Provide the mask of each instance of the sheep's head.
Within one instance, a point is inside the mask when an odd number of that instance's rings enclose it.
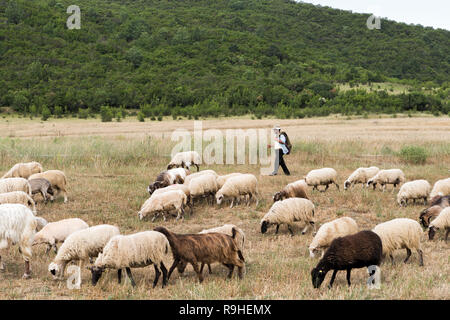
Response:
[[[148,191],[150,195],[157,189],[162,187],[162,182],[158,181],[155,181],[155,182],[149,185],[147,189],[147,191]]]
[[[317,268],[312,269],[311,273],[312,279],[312,283],[314,288],[319,288],[321,284],[324,280],[327,273],[327,271],[323,268],[315,267]]]
[[[184,261],[180,261],[177,265],[177,270],[179,274],[182,274],[184,271],[187,265],[188,264]]]
[[[344,190],[347,190],[350,186],[351,185],[350,181],[346,180],[344,183]]]
[[[273,202],[274,202],[282,200],[282,192],[278,192],[274,194],[273,198]]]
[[[438,228],[434,226],[430,226],[429,228],[428,237],[429,235],[429,240],[433,240],[436,232],[439,228]]]
[[[54,192],[52,186],[50,185],[47,190],[47,193],[53,196],[54,196]]]
[[[91,281],[93,286],[95,286],[102,275],[102,274],[105,269],[104,267],[100,267],[92,266],[88,268],[91,271],[92,277]]]
[[[167,170],[169,170],[177,167],[177,165],[173,163],[169,163],[168,167],[167,165]]]
[[[143,220],[145,217],[146,216],[144,212],[143,211],[139,211],[138,214],[139,220]]]
[[[218,194],[217,192],[215,196],[216,198],[217,203],[219,206],[222,202],[224,198],[223,194],[218,192]]]
[[[319,253],[320,250],[314,247],[309,247],[309,249],[310,257],[313,258],[315,257],[315,254]]]
[[[58,279],[58,275],[60,271],[60,266],[57,264],[53,262],[51,262],[48,267],[48,270],[52,275],[54,279]]]
[[[261,224],[261,232],[262,234],[266,233],[268,228],[270,225],[271,224],[267,221],[262,221]]]

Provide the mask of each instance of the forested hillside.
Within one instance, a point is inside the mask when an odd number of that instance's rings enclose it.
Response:
[[[19,112],[38,114],[45,112],[58,115],[100,111],[102,106],[141,109],[145,116],[171,115],[178,116],[207,116],[255,114],[259,117],[272,114],[281,117],[300,117],[343,113],[423,111],[450,113],[450,31],[415,26],[383,20],[381,29],[369,30],[366,25],[368,15],[282,0],[140,0],[78,0],[0,0],[0,107]],[[77,4],[81,10],[81,30],[69,30],[66,26],[67,6]],[[391,92],[376,85],[381,82],[399,84],[407,88],[404,92]],[[351,90],[338,90],[338,84],[350,84]],[[357,89],[357,84],[365,84],[367,89]]]

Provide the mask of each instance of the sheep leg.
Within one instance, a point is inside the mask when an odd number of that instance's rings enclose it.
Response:
[[[391,262],[393,266],[394,264],[394,259],[392,254],[390,254]]]
[[[153,284],[153,288],[155,288],[159,279],[159,278],[161,274],[161,271],[160,273],[159,269],[156,264],[154,264],[155,274],[155,278]]]
[[[203,276],[199,269],[198,264],[195,262],[191,262],[191,266],[192,265],[195,272],[197,273],[199,280],[200,283],[203,282]]]
[[[279,229],[280,225],[278,224],[277,223],[276,230],[275,234],[278,234]]]
[[[208,266],[209,274],[212,274],[211,266],[209,263]]]
[[[424,206],[425,205],[429,204],[427,202],[427,197],[425,197],[423,198],[424,202]]]
[[[307,231],[309,227],[308,223],[302,231],[302,235],[306,234]]]
[[[126,267],[127,276],[129,277],[130,281],[132,286],[135,287],[136,285],[135,281],[134,281],[131,271],[132,270],[128,267]]]
[[[448,236],[450,232],[450,228],[446,228],[445,241],[446,242],[447,242]]]
[[[58,250],[57,245],[55,242],[53,245],[54,252],[57,254]]]
[[[407,255],[405,261],[404,259],[404,263],[406,263],[410,257],[411,255],[411,250],[408,248],[406,248]]]
[[[122,269],[119,268],[118,271],[117,275],[118,277],[118,283],[120,284],[121,283],[122,275]]]
[[[167,280],[169,280],[171,275],[173,271],[180,261],[179,259],[175,259],[170,269],[169,270],[168,277],[167,275]]]
[[[421,249],[417,249],[417,250],[419,257],[419,264],[420,266],[424,266],[423,259],[423,251]]]
[[[49,253],[52,247],[52,245],[51,244],[47,244],[47,248],[45,252],[47,255]]]
[[[341,190],[340,189],[339,185],[335,182],[334,183],[337,188],[337,190]]]
[[[287,225],[287,227],[292,237],[293,235],[294,237],[294,234],[292,230],[290,225]]]
[[[195,164],[194,162],[195,167],[196,165],[197,170],[197,173],[199,171],[199,167],[198,164]]]
[[[167,270],[164,264],[163,263],[162,261],[160,264],[160,267],[163,274],[162,285],[163,289],[167,284]]]
[[[43,198],[45,203],[47,203],[46,190],[41,189],[40,192]]]
[[[230,209],[233,208],[235,198],[233,197],[230,207]]]
[[[200,269],[200,273],[203,273],[203,270],[205,263],[202,263]]]
[[[351,276],[351,269],[347,269],[347,274],[346,279],[347,277],[348,286],[352,285],[351,284],[350,280]]]
[[[331,288],[334,282],[336,275],[338,271],[339,270],[334,270],[329,284],[328,287]]]
[[[0,270],[2,273],[5,269],[4,264],[3,264],[1,256],[0,257]]]
[[[21,278],[26,279],[32,278],[31,277],[30,263],[29,261],[25,261],[25,269],[23,277]]]
[[[227,276],[228,279],[231,279],[232,277],[232,276],[234,269],[235,266],[232,264],[228,264],[226,265],[229,269],[229,272]]]

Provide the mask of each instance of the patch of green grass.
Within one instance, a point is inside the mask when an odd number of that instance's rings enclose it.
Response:
[[[405,146],[399,151],[398,155],[400,159],[407,163],[418,164],[425,164],[428,157],[428,153],[426,149],[422,147],[416,146],[411,146]]]

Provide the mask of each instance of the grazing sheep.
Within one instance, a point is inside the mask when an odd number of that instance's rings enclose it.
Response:
[[[316,252],[322,251],[322,258],[325,251],[330,245],[333,240],[337,238],[357,233],[358,231],[358,226],[354,219],[347,217],[342,217],[329,222],[323,224],[319,229],[313,239],[309,247],[310,257],[314,257]]]
[[[361,167],[355,170],[348,178],[344,183],[344,190],[346,190],[351,187],[351,186],[356,184],[361,183],[363,188],[366,186],[367,181],[378,173],[380,169],[377,167],[373,166],[371,167]]]
[[[313,287],[319,288],[329,270],[334,270],[328,287],[331,288],[335,279],[336,275],[339,270],[347,270],[347,282],[350,287],[351,270],[354,268],[360,268],[373,266],[377,266],[377,271],[380,264],[382,256],[382,242],[379,236],[375,233],[369,230],[365,230],[354,234],[334,239],[322,258],[311,272]]]
[[[432,220],[436,218],[440,213],[443,209],[442,207],[438,205],[435,205],[425,209],[420,213],[419,220],[423,227],[427,228]]]
[[[437,196],[443,196],[450,195],[450,178],[445,178],[447,179],[443,179],[436,181],[430,193],[430,197],[431,199]]]
[[[228,179],[215,195],[216,200],[218,205],[220,205],[224,199],[231,198],[232,200],[230,207],[231,209],[233,206],[235,201],[241,196],[250,196],[246,201],[248,206],[249,205],[253,196],[256,198],[256,207],[259,202],[257,195],[258,194],[257,187],[257,178],[252,174],[243,174],[241,175],[235,176]]]
[[[27,179],[30,176],[35,173],[39,173],[43,171],[43,168],[41,164],[37,162],[29,162],[27,163],[18,163],[13,166],[7,173],[5,173],[1,179],[8,178],[18,178],[18,177]]]
[[[273,199],[274,202],[286,199],[295,197],[309,199],[306,192],[307,190],[307,185],[304,179],[303,179],[290,183],[287,185],[280,191],[274,194]]]
[[[237,176],[242,175],[242,173],[230,173],[232,174],[222,175],[217,177],[217,182],[219,190],[221,188],[229,178]]]
[[[165,222],[167,220],[164,213],[169,212],[172,210],[176,210],[177,214],[176,220],[179,220],[180,218],[184,219],[184,207],[187,203],[187,196],[183,191],[179,190],[172,190],[174,191],[169,191],[155,195],[153,195],[142,205],[141,209],[138,213],[139,219],[141,220],[147,216],[147,215],[154,214],[152,221],[153,222],[161,212],[162,215]]]
[[[305,183],[306,182],[308,186],[313,186],[313,189],[319,190],[318,187],[320,185],[324,185],[327,187],[323,190],[321,190],[321,192],[325,192],[329,187],[329,183],[330,184],[334,183],[339,191],[339,186],[336,181],[337,181],[337,172],[332,168],[323,168],[321,169],[312,170],[306,175],[305,179]]]
[[[163,171],[159,174],[154,182],[148,186],[147,190],[151,196],[156,189],[157,189],[169,186],[169,185],[178,184],[183,184],[185,177],[189,175],[189,171],[183,168],[175,168],[177,169],[172,169]]]
[[[0,196],[0,204],[22,204],[28,207],[33,211],[34,215],[36,215],[36,208],[34,200],[26,193],[22,191],[12,191],[14,192],[1,193]]]
[[[245,235],[242,229],[239,228],[232,224],[225,224],[225,225],[218,227],[203,230],[198,234],[213,233],[220,233],[228,235],[233,237],[233,227],[236,231],[236,243],[237,247],[241,252],[243,256],[244,251]],[[186,262],[180,262],[177,267],[179,274],[183,273],[187,264]],[[200,269],[200,273],[204,272],[203,271],[204,265],[203,262]],[[212,273],[210,264],[208,264],[209,273]]]
[[[31,277],[30,261],[32,257],[32,250],[31,248],[34,235],[38,226],[38,222],[30,209],[21,204],[2,204],[0,207],[0,250],[8,248],[12,244],[19,244],[19,250],[25,262],[25,269],[23,278],[27,279]],[[5,268],[0,255],[0,271],[4,271]]]
[[[89,226],[86,222],[81,219],[77,218],[70,218],[46,224],[34,237],[33,246],[41,244],[47,244],[47,248],[46,253],[48,253],[53,246],[53,248],[55,253],[57,253],[57,243],[63,243],[69,235],[77,231],[89,228]]]
[[[447,207],[441,211],[437,218],[436,218],[430,223],[428,236],[429,234],[429,240],[433,240],[435,235],[436,231],[441,229],[446,231],[444,239],[447,243],[448,236],[450,232],[450,207]]]
[[[261,220],[261,232],[263,235],[271,224],[276,224],[276,235],[278,232],[280,224],[287,224],[288,229],[292,236],[294,235],[291,226],[294,222],[300,221],[306,225],[302,231],[302,234],[305,234],[310,224],[315,227],[315,223],[313,219],[315,209],[314,205],[310,200],[301,198],[289,198],[284,200],[275,202],[266,214]]]
[[[421,179],[423,180],[416,180],[408,182],[402,185],[397,195],[397,203],[401,206],[407,206],[407,201],[413,198],[414,204],[416,201],[416,199],[423,199],[425,204],[427,204],[427,199],[431,189],[431,185],[428,181]]]
[[[242,272],[245,260],[236,243],[236,229],[232,228],[232,236],[220,233],[192,234],[177,234],[170,231],[163,227],[158,227],[153,230],[160,232],[166,236],[171,246],[174,261],[169,271],[168,280],[174,270],[180,262],[189,263],[192,265],[199,278],[199,282],[203,282],[203,276],[199,269],[198,263],[206,264],[210,265],[216,261],[225,265],[229,268],[228,278],[231,278],[235,267],[237,265],[239,278],[242,278]]]
[[[66,191],[67,180],[65,175],[63,171],[57,170],[49,170],[44,172],[31,175],[28,180],[31,180],[41,178],[48,180],[51,184],[54,192],[56,188],[57,193],[58,193],[62,192],[64,197],[64,203],[67,203],[68,199],[67,198],[67,189]],[[52,195],[51,200],[53,200],[53,196]]]
[[[49,272],[53,275],[54,279],[58,279],[62,280],[64,276],[64,272],[67,264],[72,261],[79,261],[79,268],[81,269],[84,262],[88,262],[90,258],[96,258],[102,251],[104,247],[113,236],[120,234],[118,227],[110,225],[104,224],[91,227],[77,231],[69,235],[59,249],[57,254],[53,261],[49,264],[48,268]]]
[[[211,174],[215,176],[217,180],[217,178],[220,176],[213,170],[204,170],[188,175],[184,181],[185,186],[186,185],[189,185],[190,181],[195,178],[199,177],[199,176],[207,174]]]
[[[199,198],[207,198],[205,199],[213,198],[217,191],[218,190],[216,177],[211,174],[203,174],[189,181],[189,190],[191,197],[192,201]]]
[[[418,222],[414,220],[406,218],[399,218],[378,224],[372,231],[378,234],[382,241],[383,249],[383,257],[390,255],[392,263],[394,263],[393,252],[398,249],[406,249],[407,253],[407,256],[403,263],[406,263],[411,255],[411,249],[416,249],[419,255],[419,262],[420,266],[423,266],[423,252],[421,249],[420,239],[423,232]]]
[[[201,162],[201,158],[197,151],[188,151],[186,152],[180,152],[174,155],[168,165],[167,169],[171,169],[176,167],[180,167],[190,169],[190,166],[195,165],[197,169],[197,173],[199,170],[199,165]]]
[[[47,193],[51,199],[54,195],[54,193],[51,184],[48,180],[41,178],[37,178],[39,179],[32,179],[28,181],[30,185],[32,195],[39,193],[41,194],[45,202],[47,202]]]
[[[180,190],[184,192],[186,194],[187,200],[187,205],[189,206],[191,215],[193,212],[193,205],[190,193],[189,186],[184,184],[175,184],[166,187],[155,190],[152,194],[151,197],[155,195],[164,193],[168,191]]]
[[[381,170],[374,176],[368,180],[367,184],[368,188],[371,184],[373,185],[373,189],[375,190],[378,183],[382,186],[384,192],[387,184],[393,184],[394,189],[398,184],[401,184],[406,180],[403,171],[399,169],[389,169],[387,170]]]
[[[121,284],[122,268],[125,268],[129,278],[133,287],[136,285],[131,272],[131,268],[139,268],[148,266],[153,264],[155,271],[155,278],[153,284],[153,289],[157,284],[162,270],[163,276],[162,283],[162,287],[166,286],[167,282],[167,270],[162,260],[168,256],[170,246],[166,236],[159,232],[153,231],[146,231],[128,235],[118,235],[111,238],[97,258],[94,264],[90,269],[92,274],[92,285],[95,286],[106,268],[118,269],[118,283]]]
[[[431,202],[430,206],[438,205],[442,207],[443,208],[450,206],[450,195],[446,195],[448,196],[436,196],[432,198],[431,197]]]
[[[31,196],[31,188],[29,183],[27,179],[21,178],[7,178],[3,179],[0,179],[0,193],[5,193],[17,191],[22,191],[26,193]]]

